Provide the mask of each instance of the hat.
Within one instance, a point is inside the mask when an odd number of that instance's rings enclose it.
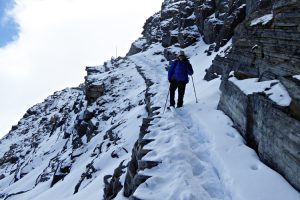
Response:
[[[184,52],[184,51],[181,50],[178,55],[178,57],[181,56],[186,56]]]

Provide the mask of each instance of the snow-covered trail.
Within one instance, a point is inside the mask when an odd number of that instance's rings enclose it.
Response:
[[[201,42],[197,45],[184,50],[188,53],[195,72],[194,79],[199,102],[195,104],[195,97],[192,83],[187,84],[184,107],[172,112],[168,111],[153,121],[148,134],[144,137],[155,140],[145,147],[151,150],[143,159],[162,162],[157,167],[145,170],[139,173],[152,176],[135,191],[134,196],[138,198],[156,200],[160,199],[197,200],[230,200],[280,200],[284,199],[299,200],[300,194],[294,189],[277,173],[262,163],[254,151],[245,145],[243,138],[232,126],[231,120],[216,108],[220,97],[219,86],[221,81],[217,79],[209,82],[203,81],[205,70],[210,64],[214,56],[208,57],[202,52],[208,47]],[[168,90],[167,73],[163,66],[167,64],[162,62],[157,58],[151,61],[153,53],[162,49],[158,46],[154,46],[150,50],[137,57],[132,56],[132,61],[143,68],[144,72],[154,84],[150,89],[155,96],[151,100],[155,106],[160,106],[162,112]]]
[[[143,199],[159,199],[159,197],[163,197],[167,199],[207,200],[211,199],[220,200],[227,200],[231,199],[220,179],[218,172],[212,163],[210,156],[210,144],[208,139],[205,134],[201,133],[202,127],[192,119],[188,112],[183,109],[178,109],[173,112],[169,111],[150,128],[151,133],[145,136],[156,140],[146,147],[154,150],[144,157],[145,160],[158,160],[162,162],[157,168],[143,171],[143,173],[153,176],[147,183],[139,187],[135,194],[138,197],[143,197]],[[148,194],[150,189],[152,193]]]

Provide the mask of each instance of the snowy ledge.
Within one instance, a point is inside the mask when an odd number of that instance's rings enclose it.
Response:
[[[295,78],[299,80],[300,80],[300,75],[296,75],[292,77]]]
[[[234,77],[228,79],[235,84],[237,86],[247,95],[254,94],[252,93],[264,92],[269,98],[270,99],[278,105],[283,106],[289,106],[292,100],[287,91],[284,87],[278,80],[273,80],[260,82],[259,83],[257,78],[252,78],[243,80],[239,80]]]
[[[266,15],[265,15],[261,17],[255,19],[251,21],[251,22],[250,26],[254,26],[258,24],[266,25],[267,23],[273,19],[273,14],[268,14]]]

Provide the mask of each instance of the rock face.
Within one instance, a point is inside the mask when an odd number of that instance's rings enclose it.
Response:
[[[85,82],[85,88],[86,100],[90,103],[91,103],[97,100],[97,98],[104,95],[105,88],[104,87],[103,83],[95,82],[96,81],[91,81],[87,78],[90,76],[94,73],[100,72],[92,68],[88,67],[86,68],[87,74],[87,76]]]
[[[191,0],[187,1],[175,0],[165,0],[162,5],[161,11],[150,17],[146,22],[142,33],[143,37],[133,43],[127,55],[132,55],[146,49],[151,44],[159,42],[166,48],[174,46],[184,48],[193,44],[201,38],[202,35],[204,41],[209,44],[214,43],[217,44],[213,46],[217,48],[226,44],[231,38],[233,34],[233,31],[238,24],[244,20],[246,12],[245,0],[228,0],[224,1],[210,0]],[[166,58],[170,60],[174,57],[167,55],[173,52],[165,51]]]
[[[300,190],[300,180],[299,176],[300,170],[300,148],[299,94],[300,82],[292,76],[300,74],[300,48],[299,44],[300,36],[299,26],[300,22],[300,2],[292,0],[268,1],[270,0],[260,1],[248,0],[246,12],[247,14],[246,19],[236,28],[231,47],[222,55],[217,56],[208,70],[205,79],[210,80],[222,75],[222,83],[221,87],[222,95],[218,107],[228,115],[233,121],[235,126],[242,134],[250,146],[256,149],[261,159],[275,170],[279,172],[296,188]],[[241,79],[258,78],[259,82],[270,80],[278,80],[286,90],[291,98],[291,102],[289,105],[281,106],[272,101],[267,95],[260,93],[246,94],[233,83],[228,80],[230,71],[233,71],[236,78]]]
[[[216,73],[220,75],[226,75],[233,70],[240,75],[247,77],[261,77],[261,79],[266,80],[272,78],[277,78],[281,76],[289,76],[300,73],[299,62],[299,17],[297,11],[299,8],[299,4],[295,1],[278,1],[273,5],[264,3],[262,8],[249,14],[244,22],[239,25],[235,31],[231,53],[222,58],[219,57],[215,59],[211,68],[205,78],[209,80],[211,74]]]

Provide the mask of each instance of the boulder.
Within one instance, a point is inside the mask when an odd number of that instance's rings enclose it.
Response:
[[[217,36],[223,25],[223,21],[222,21],[218,19],[214,17],[216,16],[212,16],[204,21],[203,34],[203,38],[205,42],[205,43],[210,44],[214,43],[217,37]]]
[[[138,53],[144,50],[147,46],[147,41],[146,39],[142,37],[143,38],[140,38],[133,43],[132,44],[129,51],[126,55],[126,56],[130,56]]]
[[[98,99],[100,97],[104,95],[105,89],[104,85],[102,84],[96,84],[98,83],[94,84],[93,83],[86,85],[85,92],[86,96],[86,100],[90,103],[92,103]]]

